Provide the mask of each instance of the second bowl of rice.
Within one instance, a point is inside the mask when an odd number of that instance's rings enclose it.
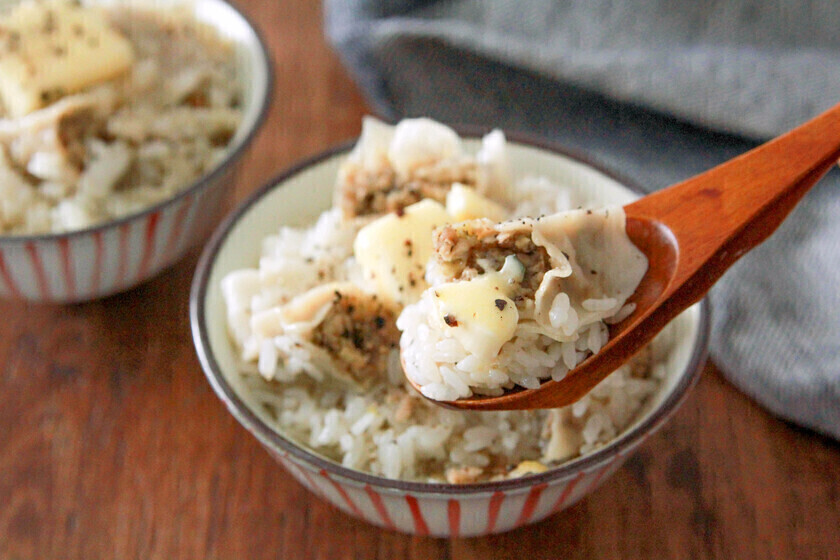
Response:
[[[497,533],[539,520],[582,499],[616,471],[624,460],[673,413],[697,378],[705,358],[708,329],[708,309],[704,302],[689,309],[669,325],[645,351],[615,372],[585,398],[571,406],[549,411],[470,412],[449,410],[433,404],[407,385],[395,351],[383,356],[381,378],[354,391],[319,374],[305,342],[283,336],[258,341],[248,325],[253,317],[324,283],[360,282],[352,247],[359,227],[342,218],[341,199],[333,194],[337,176],[346,181],[350,143],[313,158],[276,178],[256,193],[218,228],[201,258],[191,294],[191,320],[198,356],[213,388],[231,412],[295,478],[310,490],[347,512],[379,526],[422,535],[463,536]],[[487,162],[487,149],[502,149],[509,164],[513,196],[508,217],[546,214],[571,208],[627,203],[639,195],[609,174],[541,141],[497,139],[473,135],[462,138],[466,168],[438,166],[435,174],[470,182],[469,161]],[[521,359],[537,368],[548,358],[529,353]]]
[[[225,0],[115,1],[26,0],[10,3],[0,15],[5,32],[0,40],[0,210],[0,297],[46,302],[84,302],[129,289],[175,262],[214,228],[223,211],[241,157],[263,123],[271,94],[272,70],[265,45],[249,21]]]

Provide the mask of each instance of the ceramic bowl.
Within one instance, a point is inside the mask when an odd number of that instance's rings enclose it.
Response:
[[[544,518],[579,501],[608,479],[629,455],[669,418],[697,379],[705,359],[709,324],[709,312],[706,303],[697,304],[676,318],[669,326],[676,341],[666,360],[667,377],[657,394],[648,402],[639,418],[613,441],[598,450],[541,473],[505,481],[463,485],[392,480],[345,468],[295,443],[276,430],[245,387],[237,371],[237,353],[227,335],[224,304],[219,283],[229,271],[257,264],[261,238],[276,232],[281,225],[306,225],[331,204],[334,181],[339,164],[349,146],[343,146],[294,167],[262,188],[225,220],[211,239],[200,260],[192,288],[190,312],[194,343],[204,370],[212,386],[234,417],[306,488],[346,512],[385,528],[421,535],[450,536],[474,536],[506,531]],[[513,169],[527,169],[531,174],[548,176],[578,192],[588,192],[587,196],[624,204],[636,197],[636,193],[608,174],[550,147],[511,141],[509,149]],[[464,143],[476,147],[475,138]]]
[[[148,279],[175,262],[200,241],[205,240],[221,218],[226,198],[231,190],[240,159],[265,119],[272,89],[272,69],[265,44],[245,16],[225,0],[172,0],[152,2],[154,9],[164,9],[168,5],[187,5],[199,21],[210,25],[235,44],[238,79],[243,87],[243,120],[228,149],[228,153],[216,167],[172,198],[133,214],[89,228],[64,233],[20,236],[0,236],[0,297],[59,303],[87,301],[126,290]],[[116,4],[117,0],[97,0],[98,4]]]

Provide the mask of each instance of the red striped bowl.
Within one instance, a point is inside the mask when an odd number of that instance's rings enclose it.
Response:
[[[172,4],[189,5],[198,19],[213,26],[236,44],[240,66],[239,78],[245,92],[243,101],[244,117],[227,155],[213,170],[172,198],[135,214],[86,229],[64,233],[27,236],[0,236],[0,297],[62,303],[87,301],[126,290],[150,278],[182,257],[186,251],[207,237],[218,223],[241,157],[265,119],[272,89],[272,71],[267,49],[251,23],[235,8],[223,0],[171,0]],[[160,10],[163,3],[158,1],[153,5]]]
[[[505,531],[534,522],[574,504],[599,486],[674,412],[699,375],[706,353],[708,330],[708,307],[704,302],[688,310],[669,325],[676,342],[666,361],[667,379],[640,417],[612,442],[594,452],[539,474],[510,480],[467,485],[397,481],[352,470],[324,458],[290,440],[274,427],[246,390],[237,371],[237,355],[227,335],[224,304],[218,284],[229,271],[257,264],[261,238],[276,232],[280,225],[306,225],[331,204],[334,178],[346,145],[306,162],[278,177],[251,197],[220,226],[205,249],[199,263],[192,289],[190,310],[193,338],[200,360],[209,382],[230,411],[303,486],[344,511],[381,527],[421,535],[448,536],[473,536]],[[596,194],[597,198],[624,204],[637,196],[609,175],[556,150],[519,142],[511,144],[512,166],[524,168]]]

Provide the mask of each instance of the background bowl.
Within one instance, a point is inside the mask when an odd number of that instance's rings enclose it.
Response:
[[[471,536],[505,531],[541,519],[580,500],[615,472],[627,457],[674,412],[699,375],[706,355],[709,319],[708,305],[703,301],[684,312],[668,326],[676,342],[666,361],[667,377],[653,399],[648,402],[639,418],[605,447],[542,473],[511,480],[467,485],[410,482],[387,479],[346,468],[300,446],[273,428],[270,420],[246,389],[236,370],[237,354],[226,332],[225,308],[219,281],[231,270],[256,266],[262,239],[285,225],[307,225],[330,206],[337,169],[349,145],[332,150],[303,163],[270,182],[230,215],[215,233],[200,259],[192,290],[190,311],[194,343],[209,382],[230,411],[300,483],[316,494],[348,513],[380,526],[421,535],[450,536]],[[611,176],[554,149],[511,141],[509,149],[513,169],[527,169],[530,174],[547,176],[579,193],[588,193],[585,199],[599,199],[624,204],[638,196]],[[467,148],[476,148],[478,140],[466,139]]]
[[[241,157],[265,118],[272,89],[272,71],[267,49],[251,23],[235,8],[223,0],[157,0],[146,3],[158,11],[172,5],[187,5],[198,20],[210,25],[235,45],[237,77],[243,88],[243,119],[224,159],[209,172],[171,198],[133,214],[95,226],[65,233],[16,236],[0,236],[0,297],[46,302],[77,302],[95,299],[131,288],[153,276],[182,257],[189,249],[208,236],[220,218]],[[116,5],[127,3],[115,0],[96,0],[95,4]],[[143,2],[133,1],[131,5],[136,7]],[[14,2],[0,2],[5,7]]]

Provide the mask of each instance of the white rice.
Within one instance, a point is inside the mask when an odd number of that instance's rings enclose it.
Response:
[[[608,339],[607,329],[601,320],[579,327],[573,324],[571,329],[577,337],[576,341],[559,342],[541,334],[529,331],[526,325],[518,328],[513,339],[504,345],[494,363],[503,365],[500,369],[478,370],[474,365],[474,356],[468,354],[457,340],[448,337],[439,329],[430,328],[429,321],[434,311],[429,290],[418,303],[405,308],[396,324],[402,332],[401,346],[403,359],[411,370],[411,377],[421,388],[424,395],[432,399],[445,401],[468,397],[475,393],[486,395],[501,395],[504,389],[519,385],[526,388],[538,388],[541,379],[561,379],[590,353],[598,352]],[[441,352],[440,348],[446,348],[449,352]]]
[[[136,62],[126,75],[61,99],[20,119],[6,118],[0,108],[0,234],[36,234],[80,229],[138,211],[175,195],[214,167],[222,159],[241,120],[241,89],[237,84],[233,48],[213,30],[198,22],[184,9],[168,7],[166,13],[125,7],[108,7],[106,12],[113,24],[132,44]],[[65,124],[79,114],[82,126]]]
[[[337,209],[323,213],[316,224],[307,229],[282,228],[278,234],[265,240],[258,268],[234,272],[223,281],[231,336],[242,352],[241,374],[247,388],[278,431],[302,445],[349,468],[397,479],[466,483],[507,478],[551,466],[599,448],[617,436],[636,418],[663,378],[665,369],[657,364],[670,347],[670,335],[666,329],[647,350],[609,376],[588,395],[570,407],[551,411],[507,412],[455,412],[430,403],[406,384],[396,351],[391,357],[388,372],[369,390],[359,395],[328,379],[320,379],[307,367],[304,348],[284,359],[277,356],[290,350],[288,337],[280,336],[257,342],[247,323],[253,314],[290,300],[295,295],[328,281],[361,279],[351,246],[359,224],[343,222]],[[560,378],[590,350],[598,349],[606,340],[606,329],[600,321],[590,321],[577,341],[558,343],[535,333],[519,332],[516,342],[505,348],[516,371],[527,372],[514,380],[525,386],[537,386],[539,377]],[[422,304],[408,307],[398,319],[402,329],[412,323],[411,336],[427,337],[426,352],[415,357],[420,362],[426,361],[430,392],[465,391],[473,363],[456,341],[436,338],[420,317]],[[517,182],[515,216],[542,214],[566,209],[571,198],[567,190],[544,179]],[[594,312],[612,307],[614,302],[590,299],[585,307]],[[572,320],[562,299],[557,302],[557,322],[565,323]],[[501,381],[508,373],[492,370],[485,374]],[[448,362],[446,367],[436,367],[435,360]]]

